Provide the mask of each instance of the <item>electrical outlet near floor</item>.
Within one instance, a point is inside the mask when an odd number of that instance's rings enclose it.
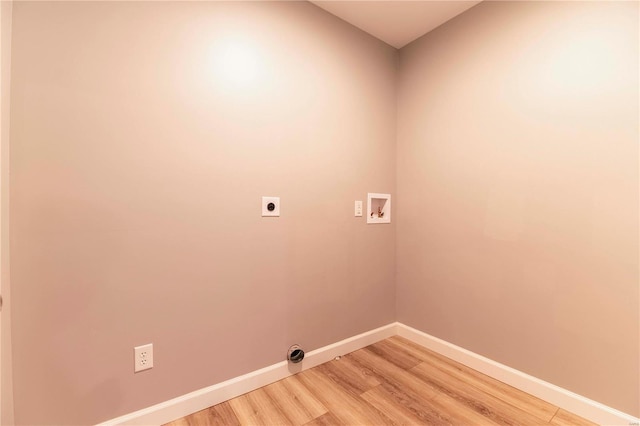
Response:
[[[148,344],[140,346],[134,348],[134,372],[138,372],[153,368],[153,344]]]

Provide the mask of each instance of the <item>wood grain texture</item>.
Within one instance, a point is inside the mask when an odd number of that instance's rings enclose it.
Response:
[[[414,395],[407,394],[403,392],[398,392],[398,388],[391,388],[386,383],[363,394],[362,398],[399,424],[450,424],[450,418],[446,413],[441,412],[422,401]]]
[[[301,380],[324,404],[339,421],[341,424],[354,425],[388,424],[392,421],[372,406],[368,404],[357,396],[352,395],[351,393],[327,376],[323,374],[317,369],[311,369],[299,374]]]
[[[581,417],[575,415],[560,408],[549,424],[559,426],[594,426],[595,424]]]
[[[239,426],[240,424],[228,401],[195,413],[171,423],[174,426]]]
[[[478,389],[537,417],[545,422],[550,421],[557,411],[558,407],[495,379],[438,354],[399,336],[394,336],[386,341],[408,352],[435,367],[458,379],[471,385]]]
[[[340,421],[330,412],[328,412],[313,420],[304,426],[330,426],[339,425]]]
[[[335,382],[340,384],[352,394],[357,396],[381,384],[375,377],[369,369],[363,368],[353,362],[349,359],[345,357],[338,361],[332,361],[318,366],[319,371],[328,376]]]
[[[523,425],[590,426],[590,422],[400,337],[395,336],[334,360],[210,408],[172,422],[169,426],[220,425],[293,425],[298,426],[359,425]]]
[[[282,412],[293,425],[302,425],[311,421],[319,417],[328,412],[328,409],[298,380],[297,376],[292,376],[267,386],[263,389],[271,399],[272,403],[278,407],[280,412]]]
[[[435,394],[435,390],[426,384],[411,373],[397,366],[390,361],[377,355],[367,347],[347,355],[345,358],[352,360],[364,368],[369,368],[379,381],[393,387],[399,387],[408,392],[414,393],[424,400],[432,398]]]
[[[241,425],[289,425],[291,422],[282,411],[278,405],[275,405],[263,387],[256,390],[229,401],[229,402]]]
[[[440,370],[425,362],[409,370],[415,375],[438,391],[439,395],[438,399],[442,401],[450,399],[449,404],[457,406],[459,411],[471,410],[499,424],[516,426],[521,425],[537,425],[544,421],[499,399],[468,384]]]

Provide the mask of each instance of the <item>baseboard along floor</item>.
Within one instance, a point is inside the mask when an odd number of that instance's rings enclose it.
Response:
[[[462,425],[595,425],[593,423],[420,346],[399,336],[395,336],[217,405],[167,424],[167,426],[228,425],[387,425],[395,424],[424,425],[457,424]]]
[[[632,425],[640,423],[637,418],[549,383],[400,323],[393,323],[307,353],[301,364],[291,365],[284,361],[103,423],[99,426],[168,424],[175,426],[211,424],[235,425],[272,425],[410,424],[537,425]]]

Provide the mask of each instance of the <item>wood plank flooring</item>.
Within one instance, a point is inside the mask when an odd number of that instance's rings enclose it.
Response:
[[[395,336],[267,386],[172,422],[167,426],[234,425],[306,425],[310,426],[335,425],[541,425],[573,426],[594,425],[588,421],[402,338]]]

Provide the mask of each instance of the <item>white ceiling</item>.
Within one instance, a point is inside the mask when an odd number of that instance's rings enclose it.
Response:
[[[466,1],[451,0],[447,1],[415,0],[411,1],[395,0],[339,0],[310,0],[311,2],[338,17],[396,48],[400,48],[421,36],[480,2],[482,0]]]

